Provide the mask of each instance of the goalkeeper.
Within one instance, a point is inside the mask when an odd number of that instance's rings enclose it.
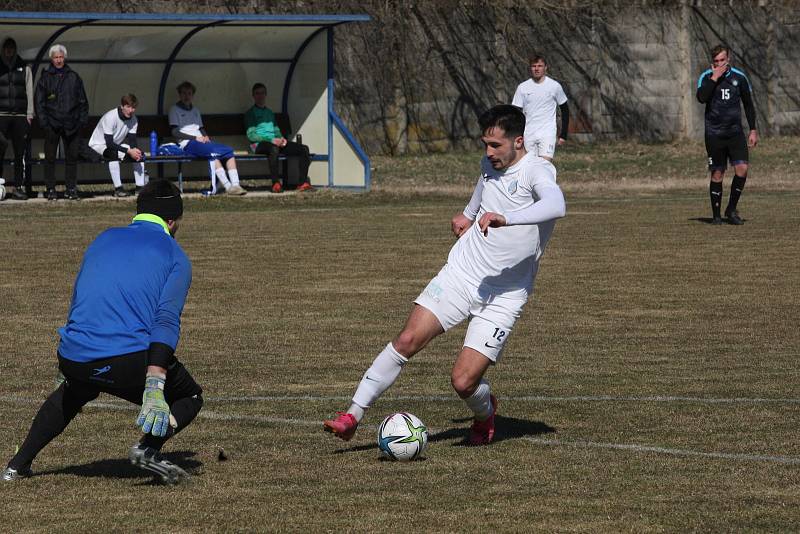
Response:
[[[57,352],[60,384],[41,406],[23,443],[2,474],[3,481],[11,481],[32,475],[31,463],[40,451],[63,431],[84,405],[104,392],[143,406],[135,422],[144,435],[129,450],[129,459],[133,464],[154,473],[167,483],[176,483],[188,476],[184,470],[161,457],[160,451],[166,440],[184,428],[196,417],[202,406],[202,389],[174,355],[180,334],[180,318],[191,281],[191,262],[174,239],[182,217],[183,205],[179,190],[168,180],[155,180],[144,186],[137,200],[137,214],[129,226],[106,229],[88,246],[76,280],[66,325],[59,329],[60,339]]]

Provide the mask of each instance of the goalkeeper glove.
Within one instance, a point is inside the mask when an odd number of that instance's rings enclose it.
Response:
[[[165,378],[157,376],[148,375],[146,379],[142,405],[141,409],[136,422],[137,426],[141,427],[142,432],[146,434],[151,433],[155,436],[162,437],[166,435],[170,424],[170,409],[164,397]]]

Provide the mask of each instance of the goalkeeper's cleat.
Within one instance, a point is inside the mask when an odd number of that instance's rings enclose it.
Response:
[[[488,419],[481,421],[475,420],[471,428],[468,443],[473,446],[486,445],[492,442],[495,434],[495,416],[497,409],[497,401],[494,395],[490,395],[490,401],[492,405],[492,412]]]
[[[283,190],[282,186],[280,182],[274,182],[271,189],[273,193],[281,193]]]
[[[151,447],[147,447],[140,444],[135,444],[129,451],[129,459],[132,465],[149,471],[159,476],[162,482],[166,484],[177,484],[190,478],[188,473],[178,466],[162,458],[159,451]]]
[[[20,479],[31,477],[33,473],[29,465],[27,467],[16,469],[8,467],[4,470],[2,474],[2,480],[7,482],[14,481]]]
[[[298,186],[296,190],[299,192],[308,191],[313,191],[314,189],[312,185],[308,182],[304,182]]]
[[[336,412],[336,417],[331,420],[326,420],[323,422],[325,431],[332,433],[336,436],[345,441],[349,441],[355,433],[358,426],[358,422],[352,414],[343,412]]]

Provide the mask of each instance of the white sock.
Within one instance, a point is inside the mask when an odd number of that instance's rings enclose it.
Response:
[[[365,412],[380,395],[394,383],[408,359],[397,352],[390,342],[375,359],[370,367],[365,373],[355,392],[352,405],[348,410],[359,422],[363,417]]]
[[[226,175],[224,168],[220,167],[220,168],[215,169],[215,174],[217,178],[226,190],[230,188],[231,184]]]
[[[467,405],[473,412],[477,421],[483,421],[489,418],[492,412],[492,407],[490,397],[490,384],[483,378],[472,395],[464,400]]]
[[[143,187],[145,184],[145,173],[144,164],[140,162],[137,162],[133,164],[135,183],[136,187]]]
[[[109,172],[111,176],[112,182],[115,188],[118,188],[122,186],[121,180],[120,167],[120,163],[117,161],[112,161],[108,163]]]
[[[238,186],[239,184],[239,179],[238,170],[236,169],[229,169],[228,171],[228,175],[233,186]]]

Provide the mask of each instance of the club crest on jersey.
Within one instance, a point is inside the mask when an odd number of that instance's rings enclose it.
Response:
[[[512,195],[517,191],[518,185],[518,180],[514,180],[507,186],[507,190],[510,195]]]
[[[737,80],[733,80],[732,83],[733,86],[737,86],[738,85],[738,81]]]

